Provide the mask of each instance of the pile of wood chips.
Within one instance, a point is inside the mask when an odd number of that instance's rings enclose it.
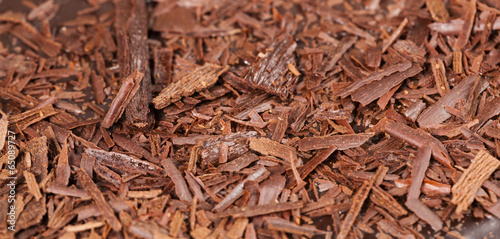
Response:
[[[0,211],[0,238],[214,238],[387,238],[462,237],[464,218],[485,219],[500,216],[500,160],[500,33],[500,2],[496,0],[205,0],[48,0],[42,1],[26,0],[18,3],[24,10],[9,9],[0,1]],[[72,3],[86,6],[72,11],[65,10]],[[12,193],[10,181],[15,181],[14,201],[8,199]],[[9,221],[11,209],[16,222]],[[8,155],[16,156],[14,165]]]

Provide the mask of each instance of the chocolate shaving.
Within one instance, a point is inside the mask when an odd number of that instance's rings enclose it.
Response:
[[[303,207],[303,202],[287,202],[285,203],[281,203],[261,205],[250,206],[240,207],[235,207],[216,214],[216,217],[220,218],[225,217],[231,216],[235,218],[242,217],[252,217],[260,215],[264,215],[273,213],[278,212],[291,210],[295,209],[299,209]]]
[[[291,36],[285,33],[277,37],[276,39],[270,47],[272,51],[267,53],[256,62],[250,71],[246,75],[245,80],[251,87],[263,90],[271,94],[279,95],[284,100],[294,90],[298,77],[288,70],[288,64],[295,64],[293,54],[297,45]]]
[[[148,38],[148,20],[146,3],[141,0],[115,0],[115,26],[118,43],[118,58],[120,66],[120,77],[124,78],[136,72],[141,72],[141,80],[134,79],[134,89],[124,104],[126,121],[128,126],[143,130],[149,127],[152,122],[152,116],[149,107],[152,98],[151,87],[151,78],[149,61]],[[122,115],[120,113],[118,118]]]
[[[410,199],[406,201],[405,206],[412,211],[421,219],[427,222],[436,231],[438,231],[442,229],[442,225],[443,223],[439,216],[435,213],[428,207],[419,200],[417,199]]]
[[[418,149],[413,165],[412,174],[411,184],[407,196],[407,200],[414,199],[418,199],[420,193],[420,189],[425,176],[425,173],[429,165],[431,154],[431,147],[427,146]]]
[[[82,184],[89,195],[95,202],[97,206],[101,210],[102,214],[105,219],[109,224],[113,230],[118,231],[122,229],[122,225],[119,220],[115,216],[112,208],[106,201],[104,197],[101,192],[89,176],[84,170],[80,168],[81,169],[77,169],[78,179]]]
[[[474,24],[474,20],[476,12],[476,0],[472,0],[467,4],[470,6],[467,6],[464,18],[464,23],[462,28],[455,43],[454,48],[458,50],[462,50],[465,46],[466,45],[468,40],[469,40],[470,34]]]
[[[456,205],[456,213],[459,214],[466,210],[473,201],[477,191],[478,191],[485,180],[489,178],[492,173],[500,166],[500,161],[494,157],[490,155],[487,151],[482,150],[481,149],[472,162],[472,163],[462,175],[458,181],[458,182],[453,185],[452,190],[453,196],[451,202]]]
[[[363,105],[367,105],[381,96],[392,88],[395,87],[408,78],[416,75],[423,70],[421,67],[415,64],[414,63],[411,67],[406,70],[392,74],[388,76],[383,77],[381,80],[373,82],[359,88],[351,93],[352,100],[359,102]]]
[[[385,120],[379,124],[383,125],[384,131],[392,136],[402,139],[415,146],[421,148],[425,146],[431,147],[432,153],[436,160],[437,160],[444,165],[450,168],[452,167],[452,162],[448,153],[446,149],[440,141],[433,137],[422,129],[414,129],[404,124],[391,120]]]
[[[88,155],[96,158],[98,162],[109,167],[133,173],[140,173],[157,175],[161,175],[163,171],[160,167],[156,165],[149,162],[140,160],[134,157],[119,153],[113,152],[108,152],[103,150],[88,148],[84,150]]]
[[[452,89],[438,101],[430,107],[424,110],[420,115],[417,120],[417,121],[421,127],[425,127],[434,124],[441,123],[447,119],[452,116],[445,110],[444,106],[454,107],[460,99],[464,99],[469,93],[469,92],[476,81],[481,81],[477,75],[471,75],[466,78],[462,80],[459,84]],[[485,88],[483,83],[481,88]]]
[[[258,152],[264,155],[269,155],[281,158],[289,162],[295,158],[296,154],[296,149],[293,147],[287,146],[266,138],[255,138],[251,137],[249,147],[253,150]]]
[[[404,207],[402,207],[394,197],[386,191],[383,190],[383,189],[376,185],[375,184],[372,188],[372,192],[370,196],[370,200],[375,204],[387,210],[390,214],[395,216],[397,217],[405,215],[408,213]]]
[[[203,160],[202,164],[206,165],[212,163],[218,162],[219,156],[220,144],[225,143],[228,147],[228,160],[231,160],[244,154],[248,151],[248,145],[247,141],[249,137],[257,136],[257,132],[253,131],[247,132],[239,132],[227,135],[223,135],[206,139],[202,141],[201,155]]]
[[[188,201],[188,202],[192,201],[192,197],[190,192],[187,186],[186,182],[171,160],[170,158],[166,158],[161,161],[162,165],[166,171],[167,175],[171,178],[175,185],[175,191],[178,197],[182,200]]]
[[[264,220],[268,228],[272,230],[281,231],[293,234],[299,235],[303,235],[308,237],[312,237],[315,233],[320,233],[321,231],[316,229],[315,227],[310,225],[306,225],[300,226],[294,223],[284,219],[275,217],[265,217]]]
[[[115,143],[119,146],[134,154],[140,155],[149,161],[153,163],[159,163],[159,161],[157,158],[153,157],[151,153],[131,140],[121,135],[117,134],[113,134],[113,138]]]
[[[259,158],[258,156],[250,152],[247,152],[241,156],[231,161],[221,165],[217,167],[217,171],[220,172],[226,171],[231,172],[237,172],[251,164],[253,162],[258,160]]]
[[[352,203],[351,207],[346,215],[344,220],[341,225],[339,233],[336,237],[341,239],[346,238],[351,230],[356,218],[360,212],[365,200],[368,198],[369,194],[374,182],[371,180],[365,180],[352,199]]]
[[[140,84],[144,75],[142,72],[135,71],[125,79],[121,86],[119,91],[111,104],[110,108],[108,111],[101,124],[102,127],[107,128],[111,127],[115,123],[116,123],[123,113],[125,109],[130,102],[132,98],[136,93],[139,90]]]
[[[329,148],[333,146],[337,147],[338,150],[344,150],[358,147],[363,144],[371,138],[375,134],[371,133],[363,133],[359,134],[337,135],[329,136],[307,137],[299,141],[299,151],[306,151],[318,149]]]
[[[178,101],[184,96],[189,96],[197,92],[201,91],[210,87],[216,83],[218,79],[218,77],[228,70],[229,67],[224,67],[207,63],[203,66],[197,67],[195,70],[186,75],[180,80],[169,85],[164,89],[163,89],[159,95],[152,100],[152,102],[155,106],[156,109],[161,109],[166,107],[172,103]]]
[[[221,211],[228,212],[223,210],[227,208],[230,206],[231,202],[232,203],[237,199],[242,196],[243,192],[243,188],[246,182],[255,181],[260,181],[264,179],[269,176],[269,171],[268,171],[263,167],[261,167],[237,185],[228,193],[224,199],[214,206],[213,210],[221,212]]]
[[[380,81],[383,77],[388,76],[394,73],[398,72],[402,72],[408,70],[412,65],[412,63],[408,61],[403,61],[387,67],[387,68],[376,71],[372,73],[365,78],[361,80],[356,81],[352,83],[348,86],[344,88],[343,89],[338,95],[339,96],[343,98],[346,97],[354,91],[359,89],[361,87],[368,84],[373,82]]]
[[[431,17],[435,20],[439,22],[448,22],[450,17],[445,5],[443,1],[441,0],[426,0],[426,6],[430,13],[431,13]]]

